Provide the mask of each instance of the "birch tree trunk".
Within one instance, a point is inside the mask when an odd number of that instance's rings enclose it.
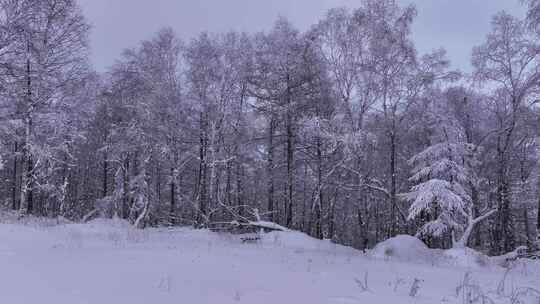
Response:
[[[19,213],[23,216],[26,214],[31,211],[31,206],[30,202],[31,198],[31,191],[30,186],[32,183],[32,172],[31,147],[32,123],[34,108],[32,98],[32,83],[31,74],[30,51],[30,42],[27,40],[26,78],[27,82],[27,90],[25,98],[26,108],[25,116],[23,120],[24,124],[24,141],[22,147],[22,163],[21,182],[20,205]]]

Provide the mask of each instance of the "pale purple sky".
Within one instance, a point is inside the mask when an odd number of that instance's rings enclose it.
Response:
[[[161,28],[167,26],[171,26],[183,40],[188,40],[202,31],[219,32],[234,30],[253,32],[269,29],[280,14],[287,17],[302,31],[318,21],[330,7],[347,6],[353,8],[359,5],[360,0],[79,0],[85,14],[93,27],[91,36],[92,48],[92,60],[98,70],[102,71],[112,64],[125,48],[136,46],[139,42],[150,37]],[[502,9],[521,17],[525,12],[517,0],[399,0],[405,4],[413,2],[417,5],[419,15],[415,22],[414,37],[420,52],[426,52],[442,46],[446,48],[454,68],[470,71],[469,59],[472,46],[481,43],[490,27],[491,16]]]

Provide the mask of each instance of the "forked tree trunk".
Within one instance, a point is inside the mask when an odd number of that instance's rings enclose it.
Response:
[[[471,236],[477,224],[481,222],[491,216],[497,212],[498,212],[498,209],[492,209],[483,215],[478,217],[474,218],[474,216],[470,213],[467,226],[463,234],[459,240],[456,240],[454,234],[452,238],[453,240],[453,248],[463,248],[467,247]]]

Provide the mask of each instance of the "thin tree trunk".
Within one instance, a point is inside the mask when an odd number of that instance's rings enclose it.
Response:
[[[498,148],[499,159],[498,180],[497,195],[497,199],[500,212],[498,213],[497,224],[494,232],[496,248],[496,254],[502,254],[514,250],[514,239],[511,215],[510,202],[510,194],[509,183],[507,173],[507,162],[505,152],[499,149]]]
[[[67,155],[65,155],[64,160],[64,166],[61,180],[60,181],[62,186],[61,187],[61,195],[59,201],[60,201],[59,216],[64,217],[65,217],[67,196],[69,184],[69,171],[70,169],[68,163],[68,159]]]
[[[129,205],[128,201],[129,197],[128,198],[129,188],[129,157],[126,156],[122,169],[123,178],[123,182],[122,205],[122,218],[124,219],[128,219],[129,215]]]
[[[362,204],[362,206],[364,210],[364,215],[365,216],[361,217],[362,215],[361,206],[358,206],[358,212],[360,219],[359,217],[359,222],[362,226],[361,227],[362,235],[361,233],[362,241],[362,247],[364,251],[368,249],[369,243],[369,228],[370,216],[368,199],[366,196],[365,192],[362,192],[361,198]]]
[[[307,182],[308,178],[308,164],[304,162],[304,167],[302,191],[302,220],[300,230],[301,231],[310,235],[312,234],[311,227],[311,218],[312,216],[310,211],[310,219],[306,225],[306,222],[307,216],[308,184]]]
[[[239,208],[238,212],[240,216],[244,216],[244,187],[243,182],[244,178],[244,174],[243,153],[240,152],[242,148],[242,133],[244,117],[243,116],[244,100],[246,96],[247,88],[247,84],[245,81],[242,85],[242,89],[237,112],[236,127],[235,149],[236,181],[236,204]]]
[[[22,158],[22,171],[20,201],[20,214],[24,216],[26,214],[31,211],[31,196],[30,189],[32,182],[32,166],[30,146],[31,146],[32,124],[32,117],[34,109],[33,107],[32,94],[31,66],[30,61],[30,43],[27,41],[27,53],[26,70],[27,90],[25,100],[27,108],[24,119],[25,128],[24,133],[24,140],[22,148],[23,155]]]
[[[397,191],[396,170],[396,139],[395,128],[392,128],[390,136],[390,176],[391,180],[390,189],[391,219],[391,226],[389,234],[390,238],[397,234],[397,215],[396,217],[397,209],[396,211],[397,205],[397,199],[396,195]]]
[[[103,171],[102,190],[102,196],[103,198],[107,197],[108,193],[108,156],[106,152],[104,155],[103,167]]]
[[[538,198],[537,215],[537,223],[536,227],[537,233],[537,248],[539,248],[540,250],[540,197]]]
[[[335,229],[336,225],[335,220],[335,200],[332,200],[330,203],[329,210],[330,208],[328,216],[329,218],[328,238],[330,239],[334,239],[335,235]]]
[[[367,236],[367,232],[365,229],[365,225],[364,218],[362,215],[362,211],[360,206],[357,206],[357,216],[360,235],[361,247],[364,252],[367,248],[366,249],[366,244],[365,240],[367,239],[366,234]]]
[[[292,120],[291,113],[288,113],[287,124],[287,205],[286,226],[290,228],[292,227],[293,217],[293,170],[294,154],[293,141]]]
[[[208,149],[208,136],[207,132],[208,126],[207,116],[205,113],[201,113],[201,123],[200,139],[199,156],[200,160],[199,177],[198,193],[199,213],[197,223],[198,225],[202,225],[204,221],[206,221],[207,208],[208,174],[207,153]]]
[[[375,211],[374,209],[375,217],[375,223],[376,227],[375,236],[375,242],[377,242],[380,240],[381,230],[381,222],[380,217],[379,204],[375,204]]]
[[[476,187],[472,187],[472,192],[471,197],[473,206],[472,208],[473,216],[476,217],[480,216],[480,213],[478,209],[478,191]],[[481,247],[482,243],[481,230],[479,226],[478,229],[475,230],[474,235],[474,246],[477,248]],[[481,224],[477,225],[480,226]]]
[[[18,155],[17,157],[18,149],[18,142],[16,141],[15,140],[14,147],[13,169],[12,176],[13,180],[12,181],[12,207],[13,211],[18,209],[17,194],[17,173]]]
[[[268,157],[267,171],[268,177],[268,210],[270,221],[275,222],[276,218],[274,208],[274,139],[275,119],[273,115],[272,116],[269,125],[269,134]]]
[[[527,208],[523,208],[522,213],[524,224],[525,233],[527,246],[528,248],[532,248],[533,243],[532,237],[530,232],[530,228],[528,215]]]
[[[228,206],[232,206],[233,204],[232,175],[232,164],[230,160],[226,165],[226,188],[225,188],[227,204]]]
[[[293,196],[294,160],[293,123],[292,102],[292,94],[290,86],[290,77],[291,76],[287,75],[287,81],[286,104],[287,108],[286,111],[287,118],[286,116],[287,150],[286,156],[287,162],[287,187],[286,191],[287,195],[286,202],[287,200],[286,212],[286,225],[288,228],[292,228],[293,222]]]
[[[238,212],[240,216],[244,216],[245,211],[244,210],[244,188],[243,184],[244,176],[244,171],[243,164],[239,161],[237,161],[236,166],[236,204],[239,208]]]
[[[321,141],[319,136],[317,139],[317,195],[318,193],[316,208],[316,237],[323,240],[322,221],[323,198],[322,169],[322,156]]]
[[[161,164],[159,160],[156,160],[156,175],[155,179],[156,187],[156,201],[158,205],[161,205],[162,187],[161,186]]]
[[[175,168],[171,166],[171,173],[170,180],[171,178],[170,187],[170,204],[169,217],[169,221],[172,226],[176,225],[176,185],[175,181],[176,179]]]

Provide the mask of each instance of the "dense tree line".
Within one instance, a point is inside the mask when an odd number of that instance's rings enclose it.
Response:
[[[538,4],[531,0],[526,21],[502,12],[493,17],[491,33],[472,52],[473,73],[466,75],[452,69],[443,49],[420,55],[412,38],[411,27],[417,13],[414,6],[400,7],[395,0],[364,0],[357,9],[334,8],[307,31],[301,32],[283,17],[268,32],[255,33],[203,33],[185,43],[168,27],[138,46],[126,50],[107,72],[99,76],[88,63],[88,25],[75,0],[0,0],[0,71],[2,162],[0,189],[4,206],[25,214],[84,221],[96,216],[121,217],[139,228],[161,225],[190,225],[217,229],[237,220],[259,218],[360,249],[401,233],[416,234],[433,247],[472,246],[497,254],[509,251],[520,245],[539,246],[540,230],[540,102],[540,37],[536,28]]]

